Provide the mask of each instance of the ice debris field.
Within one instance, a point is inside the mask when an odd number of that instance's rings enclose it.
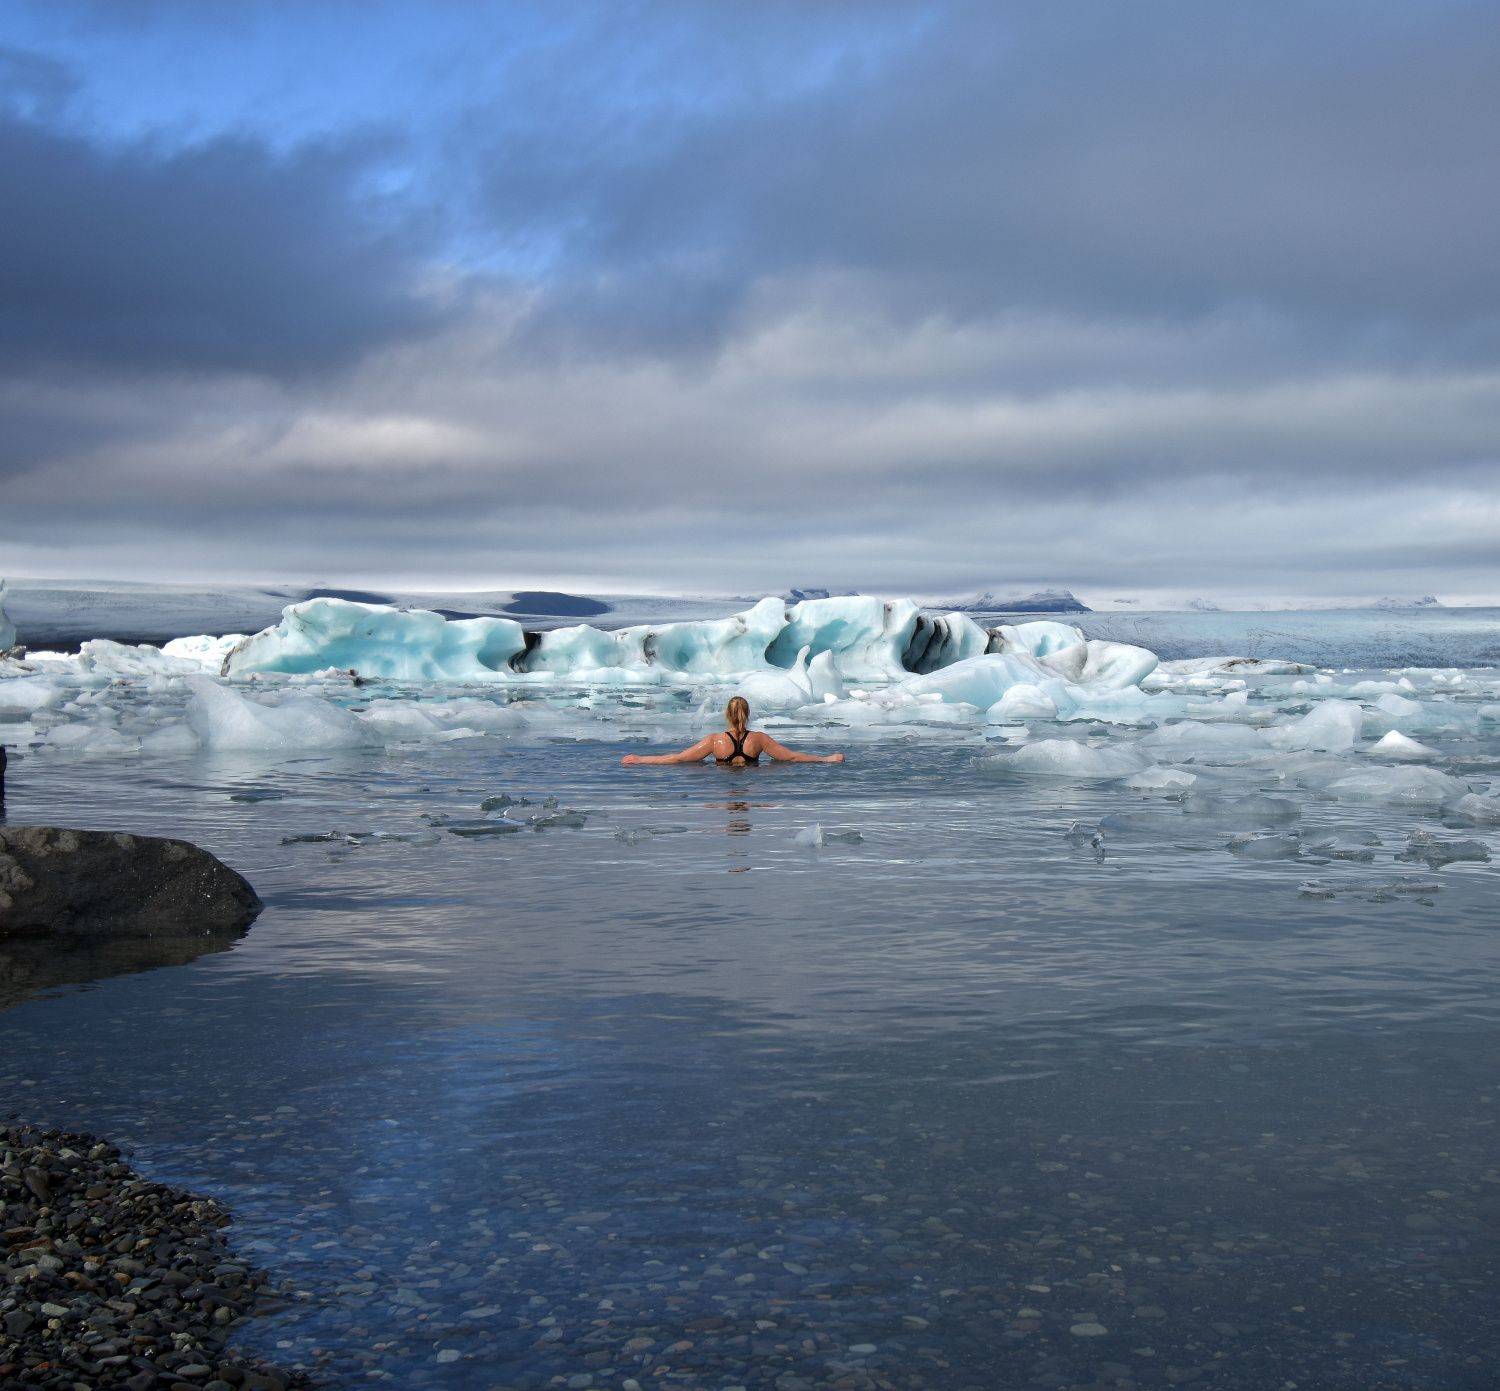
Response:
[[[533,634],[509,618],[448,619],[437,613],[325,598],[288,606],[279,624],[252,635],[177,638],[160,648],[92,639],[75,654],[37,652],[0,659],[0,741],[41,758],[184,756],[230,752],[253,757],[470,739],[677,747],[718,726],[729,693],[746,695],[758,724],[853,750],[891,740],[971,746],[976,768],[1001,778],[1085,780],[1117,787],[1123,808],[1113,823],[1079,829],[1084,840],[1146,828],[1153,801],[1236,827],[1231,849],[1248,858],[1362,858],[1369,847],[1331,834],[1313,844],[1297,828],[1303,801],[1385,805],[1480,834],[1500,823],[1500,672],[1492,668],[1338,672],[1287,661],[1216,654],[1165,663],[1143,647],[1090,639],[1065,622],[1036,621],[985,629],[964,614],[928,615],[910,601],[851,596],[788,603],[772,597],[725,619],[603,629],[581,624]],[[1409,856],[1428,865],[1488,859],[1488,842],[1473,836],[1444,839],[1414,824]]]

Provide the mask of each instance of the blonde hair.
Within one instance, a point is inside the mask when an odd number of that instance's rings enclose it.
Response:
[[[728,727],[738,735],[743,735],[747,730],[750,712],[747,700],[741,696],[734,696],[729,701],[726,707],[725,715]]]

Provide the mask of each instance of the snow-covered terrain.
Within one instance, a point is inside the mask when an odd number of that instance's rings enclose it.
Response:
[[[90,637],[159,644],[175,638],[206,633],[253,632],[275,623],[288,605],[321,596],[428,609],[453,616],[508,615],[536,629],[588,616],[613,624],[669,617],[718,617],[733,604],[720,597],[698,599],[674,596],[572,594],[541,590],[435,591],[421,592],[392,589],[355,589],[300,585],[175,585],[85,580],[81,581],[10,579],[5,604],[21,643],[33,647],[73,647]]]

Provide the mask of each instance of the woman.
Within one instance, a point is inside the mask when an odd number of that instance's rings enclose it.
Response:
[[[821,756],[787,749],[763,732],[749,729],[749,705],[743,697],[734,696],[726,707],[726,730],[706,737],[690,747],[676,753],[650,756],[630,754],[620,760],[625,765],[695,763],[711,756],[721,765],[742,767],[757,764],[762,754],[775,761],[829,763],[843,763],[845,754],[838,752]]]

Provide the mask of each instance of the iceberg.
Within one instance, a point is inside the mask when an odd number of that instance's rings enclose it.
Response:
[[[514,619],[495,617],[449,619],[441,613],[323,596],[290,605],[274,627],[240,639],[180,639],[170,650],[137,659],[175,673],[207,665],[222,651],[221,673],[232,678],[264,674],[304,675],[348,669],[362,676],[412,682],[555,678],[598,683],[706,678],[740,681],[747,696],[774,710],[845,697],[845,680],[899,683],[913,695],[936,692],[944,700],[990,708],[1016,683],[1038,686],[1060,706],[1077,707],[1106,692],[1133,692],[1158,663],[1154,653],[1132,645],[1087,639],[1079,629],[1052,620],[1005,626],[990,633],[963,613],[923,614],[913,602],[856,595],[805,599],[792,605],[772,596],[729,618],[603,629],[581,623],[529,635]]]
[[[236,644],[223,660],[223,674],[235,677],[259,673],[303,674],[343,667],[363,675],[410,681],[469,680],[491,677],[509,668],[511,661],[526,650],[526,637],[519,623],[510,619],[485,617],[452,621],[437,613],[321,597],[287,607],[279,623]]]
[[[1066,738],[1039,741],[999,751],[983,760],[992,768],[1004,768],[1040,775],[1082,779],[1110,779],[1126,777],[1144,770],[1148,761],[1131,747],[1096,747]]]

